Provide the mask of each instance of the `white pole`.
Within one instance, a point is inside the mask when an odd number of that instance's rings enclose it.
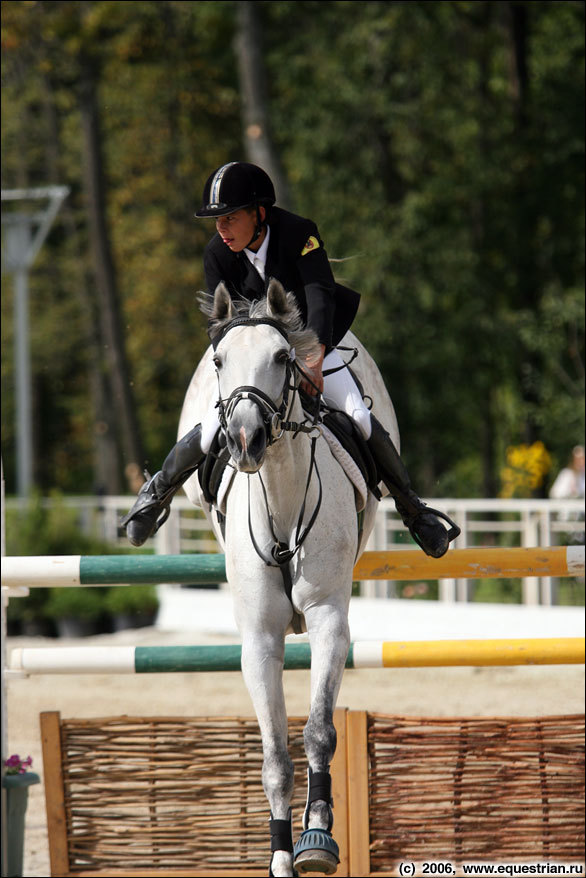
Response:
[[[0,599],[1,611],[1,740],[1,776],[4,777],[5,769],[4,762],[8,755],[7,726],[7,714],[6,667],[6,637],[7,631],[6,616],[8,601],[8,589],[2,586]],[[1,557],[5,557],[5,487],[3,471],[3,462],[0,458],[1,476],[0,498],[1,502]],[[7,875],[8,870],[7,851],[8,847],[7,840],[7,821],[3,819],[1,830],[2,852],[2,876]],[[1,793],[2,811],[3,815],[7,813],[6,791],[2,785]]]
[[[14,274],[15,283],[14,287],[16,324],[15,351],[17,426],[17,484],[19,497],[28,497],[33,483],[32,474],[32,409],[29,320],[28,269],[22,266]],[[24,235],[30,236],[29,226],[22,225],[17,228]]]

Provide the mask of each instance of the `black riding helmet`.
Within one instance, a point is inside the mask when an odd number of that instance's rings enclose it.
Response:
[[[264,170],[254,164],[243,162],[230,162],[215,170],[209,177],[204,187],[202,208],[195,213],[195,217],[221,217],[247,207],[257,207],[261,204],[267,208],[275,203],[276,198],[273,183]]]

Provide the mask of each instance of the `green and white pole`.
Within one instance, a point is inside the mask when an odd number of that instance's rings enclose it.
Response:
[[[585,640],[578,637],[552,638],[383,642],[379,641],[352,642],[346,663],[347,669],[387,668],[584,664]],[[142,647],[131,646],[32,648],[13,649],[10,659],[10,672],[16,675],[43,674],[127,674],[241,671],[241,645],[205,645]],[[309,642],[285,644],[284,670],[303,670],[311,667],[311,654]]]

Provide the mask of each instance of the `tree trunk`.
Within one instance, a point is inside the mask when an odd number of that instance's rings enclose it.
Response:
[[[290,205],[288,185],[270,135],[268,104],[265,86],[266,76],[263,59],[261,32],[257,3],[243,0],[236,6],[236,31],[234,46],[237,60],[243,131],[246,156],[249,161],[263,168],[271,178],[274,184],[279,205],[286,208]]]
[[[85,268],[86,264],[79,241],[79,235],[70,201],[66,200],[61,211],[68,238],[74,253],[76,266],[75,287],[78,292],[83,319],[85,338],[81,340],[87,347],[87,360],[93,452],[94,491],[98,494],[121,494],[122,486],[119,463],[120,455],[117,440],[117,433],[110,401],[112,395],[107,375],[102,367],[101,352],[103,345],[101,341],[97,305],[91,294]],[[43,76],[44,106],[47,128],[51,135],[46,146],[47,181],[57,183],[64,177],[61,165],[61,133],[52,84],[47,76]]]
[[[82,122],[84,165],[84,178],[96,283],[99,304],[101,333],[103,341],[104,364],[112,386],[112,404],[119,427],[124,469],[142,467],[145,459],[141,441],[122,333],[116,277],[109,239],[104,201],[104,178],[101,148],[100,122],[95,81],[92,72],[85,70],[80,89],[80,106]]]
[[[535,249],[537,213],[533,198],[533,184],[529,168],[525,167],[518,172],[516,199],[517,207],[517,307],[521,310],[538,311],[541,295],[541,289],[536,267]],[[529,64],[530,4],[520,4],[511,1],[508,6],[512,65],[512,83],[517,141],[529,154],[532,149],[528,141],[530,137],[530,85]],[[539,353],[526,347],[521,349],[521,360],[519,366],[519,381],[526,412],[523,439],[527,444],[531,444],[538,439],[541,431],[536,414],[540,406],[540,385],[543,366]]]

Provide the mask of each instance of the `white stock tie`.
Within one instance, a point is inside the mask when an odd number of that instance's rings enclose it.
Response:
[[[263,261],[259,257],[255,256],[254,259],[254,266],[264,282],[265,276]]]

